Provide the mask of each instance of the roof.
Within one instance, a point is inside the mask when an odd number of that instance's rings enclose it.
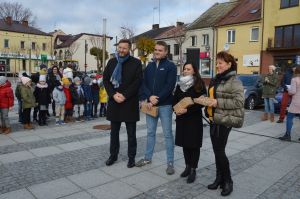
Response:
[[[238,1],[229,1],[231,2],[220,3],[216,3],[212,6],[199,17],[193,22],[189,25],[188,30],[191,30],[204,28],[211,27],[215,26],[218,22],[223,17],[237,5],[238,5]]]
[[[183,25],[175,26],[168,29],[160,34],[156,37],[154,39],[158,40],[171,38],[183,36],[185,35],[185,31],[187,26],[187,24],[185,24]]]
[[[169,27],[165,27],[154,29],[152,29],[143,33],[132,38],[133,41],[135,41],[139,38],[142,37],[146,37],[154,39],[155,38],[164,32],[170,29],[176,27],[174,26],[167,26]]]
[[[239,4],[233,9],[221,20],[219,22],[217,25],[220,26],[235,24],[237,24],[247,22],[256,21],[261,19],[261,12],[262,4],[262,0],[241,0]]]
[[[48,34],[39,30],[36,28],[29,26],[23,25],[22,22],[16,21],[12,21],[12,24],[10,25],[4,20],[6,19],[0,19],[0,30],[3,31],[15,32],[22,33],[38,35],[50,36],[52,36]]]
[[[81,36],[86,35],[92,36],[103,37],[103,35],[92,34],[88,33],[79,33],[81,34],[73,35],[57,35],[57,37],[55,39],[54,44],[54,48],[56,49],[70,47],[72,44],[74,42],[80,38]],[[59,39],[62,43],[58,45],[57,46],[57,41]],[[106,37],[110,39],[110,40],[114,38],[113,37],[107,36]]]

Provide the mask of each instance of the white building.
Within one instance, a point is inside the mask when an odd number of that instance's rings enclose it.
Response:
[[[78,64],[78,70],[83,71],[85,70],[85,63],[87,67],[87,71],[93,70],[97,70],[97,62],[96,57],[90,54],[90,48],[96,47],[102,49],[103,47],[103,36],[101,35],[85,33],[79,33],[81,34],[73,35],[57,34],[54,40],[54,53],[56,57],[56,60],[59,66],[64,66],[68,63],[73,63]],[[106,50],[110,55],[110,42],[113,38],[106,35]]]

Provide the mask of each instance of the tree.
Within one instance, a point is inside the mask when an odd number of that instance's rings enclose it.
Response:
[[[68,59],[72,60],[72,56],[75,54],[78,49],[80,45],[79,43],[73,42],[67,49],[65,53],[66,60],[67,59]]]
[[[152,53],[154,52],[155,42],[156,41],[152,39],[147,37],[140,37],[139,39],[138,37],[136,44],[137,48],[140,52],[141,54],[139,56],[145,67],[147,60],[148,62],[148,56]]]
[[[128,39],[132,42],[130,43],[133,43],[133,38],[135,34],[135,28],[131,26],[127,25],[124,25],[120,27],[120,34],[122,39]],[[130,49],[132,55],[134,54],[134,50],[137,49],[132,47],[131,50]]]
[[[36,16],[34,16],[32,12],[29,8],[25,8],[22,4],[16,2],[14,3],[7,2],[3,2],[1,3],[0,4],[0,18],[4,19],[9,16],[11,16],[13,20],[20,21],[26,20],[31,26],[35,26],[36,20]]]
[[[100,62],[102,63],[103,57],[103,49],[98,48],[96,47],[92,47],[90,50],[90,54],[94,56],[95,56],[95,58],[97,61],[97,69],[99,73],[102,73],[103,71],[103,67],[100,67],[99,61]],[[105,60],[108,59],[108,53],[109,52],[105,51]]]

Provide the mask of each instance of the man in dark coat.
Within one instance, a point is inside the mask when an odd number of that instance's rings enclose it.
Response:
[[[109,98],[108,103],[107,118],[111,123],[110,152],[110,156],[106,163],[107,167],[111,165],[117,160],[120,146],[119,139],[119,134],[121,123],[125,121],[128,138],[128,155],[129,159],[127,167],[130,168],[135,166],[135,158],[137,145],[136,140],[136,122],[139,121],[139,103],[138,92],[141,84],[142,76],[142,66],[140,61],[129,54],[131,46],[131,41],[123,39],[118,42],[118,52],[115,57],[109,60],[104,71],[103,82]]]

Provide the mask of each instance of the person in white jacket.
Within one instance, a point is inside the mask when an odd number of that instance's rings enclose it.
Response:
[[[56,120],[56,125],[60,125],[65,124],[64,121],[64,116],[65,110],[64,106],[66,102],[66,97],[63,88],[62,84],[60,84],[55,87],[53,91],[53,99],[55,102]]]

